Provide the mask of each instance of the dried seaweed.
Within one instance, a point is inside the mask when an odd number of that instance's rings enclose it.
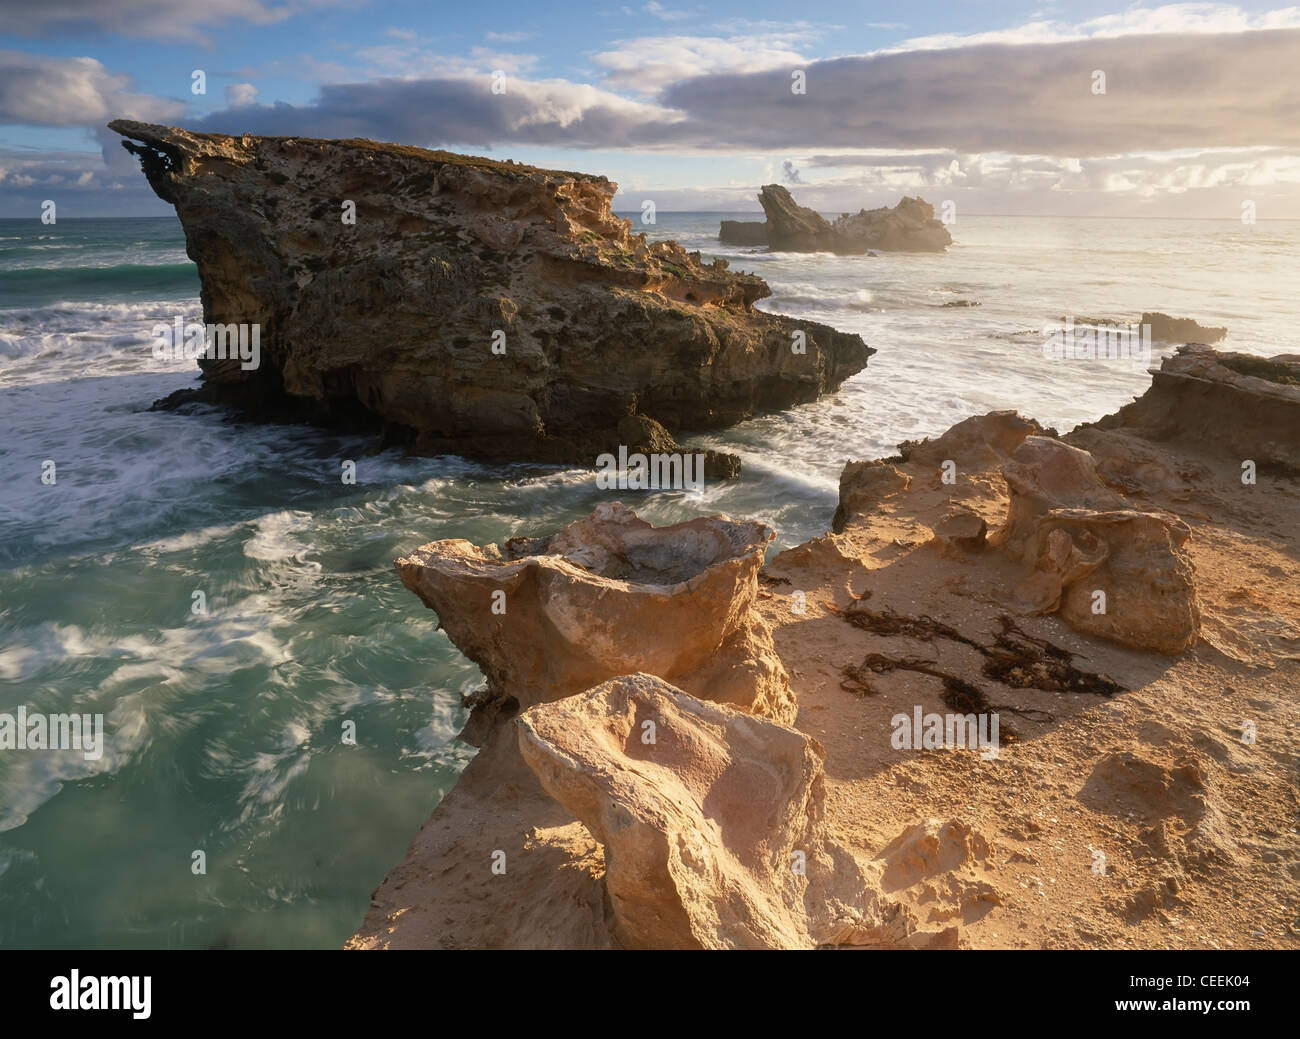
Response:
[[[891,610],[875,611],[855,603],[839,613],[844,620],[870,633],[888,637],[906,637],[928,642],[940,638],[969,646],[986,658],[981,670],[985,676],[1013,688],[1108,696],[1124,691],[1124,687],[1107,676],[1082,670],[1072,665],[1075,654],[1044,639],[1036,638],[1023,631],[1008,615],[999,617],[1000,631],[994,636],[993,645],[988,646],[927,615],[913,617],[896,613]],[[844,677],[869,688],[869,684],[857,673]]]
[[[914,617],[898,614],[888,609],[876,611],[855,604],[840,613],[844,619],[855,626],[872,633],[885,636],[901,636],[927,641],[940,637],[965,644],[986,655],[989,651],[979,643],[963,635],[955,629],[926,615]]]

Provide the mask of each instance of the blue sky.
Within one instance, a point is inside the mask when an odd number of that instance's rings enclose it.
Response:
[[[1249,197],[1262,219],[1300,217],[1300,8],[1266,4],[948,3],[775,3],[758,8],[752,2],[596,4],[357,2],[326,0],[51,0],[33,4],[0,5],[0,216],[30,215],[50,196],[71,216],[168,212],[103,123],[119,115],[209,131],[374,137],[605,174],[622,185],[615,207],[636,208],[649,197],[663,210],[752,208],[759,184],[787,182],[800,200],[827,211],[893,203],[904,193],[947,199],[971,212],[1232,217]],[[205,72],[206,94],[191,92],[195,69]],[[804,94],[788,88],[796,71],[806,77]]]

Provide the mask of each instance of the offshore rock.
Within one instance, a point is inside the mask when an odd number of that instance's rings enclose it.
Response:
[[[779,251],[814,252],[823,251],[851,255],[861,255],[876,249],[898,251],[943,251],[953,240],[942,222],[934,218],[933,208],[921,199],[904,197],[895,208],[882,207],[843,215],[832,224],[815,211],[797,204],[786,188],[774,184],[763,186],[758,196],[767,218],[767,237],[770,248]]]
[[[707,265],[672,241],[650,242],[610,211],[617,185],[601,177],[370,141],[204,134],[119,119],[109,125],[140,160],[154,192],[175,206],[200,275],[205,322],[259,327],[260,366],[245,370],[237,359],[203,358],[204,399],[238,404],[257,417],[302,419],[377,428],[420,453],[594,464],[595,455],[617,449],[619,422],[640,414],[672,430],[728,426],[761,411],[814,400],[865,367],[870,350],[858,336],[753,309],[771,291],[759,277],[731,272],[721,259]],[[804,353],[790,348],[799,330],[806,340]]]
[[[1194,320],[1185,318],[1176,318],[1160,312],[1143,312],[1138,325],[1150,325],[1152,339],[1158,341],[1186,343],[1212,344],[1225,338],[1228,330],[1222,326],[1203,326]]]
[[[913,198],[904,196],[894,208],[880,207],[870,210],[862,209],[856,214],[844,214],[831,225],[843,244],[837,251],[855,253],[871,250],[943,252],[953,241],[944,223],[934,217],[933,207],[919,197]],[[954,305],[971,305],[965,300]]]
[[[743,246],[759,246],[766,247],[768,243],[768,235],[766,221],[745,221],[723,220],[720,226],[719,239],[722,244],[727,244]]]

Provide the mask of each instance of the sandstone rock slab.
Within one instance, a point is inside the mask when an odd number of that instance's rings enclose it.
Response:
[[[899,906],[884,903],[850,852],[830,839],[824,821],[823,753],[817,742],[789,727],[697,699],[648,674],[620,677],[582,694],[529,709],[518,718],[520,752],[548,793],[577,816],[603,846],[613,936],[622,946],[638,948],[809,948],[824,945],[888,944],[903,941],[916,926]]]

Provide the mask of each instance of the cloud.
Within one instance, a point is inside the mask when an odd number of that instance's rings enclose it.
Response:
[[[1300,102],[1300,82],[1295,55],[1300,52],[1300,31],[1287,29],[1229,34],[1137,36],[1033,45],[984,44],[960,48],[844,57],[806,65],[807,95],[791,94],[789,68],[756,73],[707,75],[675,83],[658,97],[659,104],[684,114],[672,133],[680,141],[726,149],[850,148],[855,147],[995,151],[1058,155],[1102,155],[1139,149],[1162,150],[1189,147],[1300,144],[1300,121],[1292,117]],[[1097,68],[1106,72],[1107,94],[1091,93],[1091,73]]]
[[[231,108],[237,108],[249,105],[255,104],[258,94],[257,87],[249,83],[236,83],[225,86],[226,103]]]
[[[102,215],[106,209],[105,198],[112,198],[112,215],[163,215],[172,212],[171,207],[157,199],[140,174],[138,162],[133,160],[116,169],[106,166],[100,153],[94,151],[33,154],[11,150],[0,151],[0,217],[38,217],[43,200],[52,199],[57,203],[60,218],[71,216]]]
[[[798,203],[832,214],[896,203],[901,196],[921,193],[936,206],[951,199],[961,214],[1055,214],[1196,217],[1238,220],[1244,200],[1256,201],[1261,219],[1294,219],[1300,216],[1300,153],[1252,149],[1152,155],[1136,155],[1080,160],[1038,156],[981,155],[946,157],[939,154],[841,157],[866,162],[861,168],[841,168],[830,178],[802,184],[794,190]],[[662,211],[684,209],[758,212],[757,184],[655,190],[644,186],[615,196],[615,209],[635,209],[643,198],[652,198]],[[820,165],[828,156],[815,156],[807,165]]]
[[[615,90],[628,90],[647,95],[656,93],[675,82],[704,75],[755,71],[807,63],[804,50],[818,34],[806,27],[797,26],[730,36],[656,36],[617,41],[611,48],[592,54],[592,60],[605,71],[605,85]]]
[[[558,147],[731,152],[808,150],[895,149],[1081,157],[1194,148],[1300,146],[1300,76],[1295,55],[1300,52],[1300,30],[1283,29],[1218,35],[1136,36],[1032,45],[985,44],[961,48],[856,56],[800,63],[807,76],[807,95],[793,95],[788,66],[755,72],[712,72],[672,82],[652,100],[633,101],[611,90],[559,80],[509,79],[505,95],[492,95],[487,75],[456,74],[325,86],[313,104],[245,107],[202,119],[199,128],[324,136],[367,136],[422,144],[491,146],[529,144]],[[1106,71],[1107,93],[1092,94],[1092,70]]]
[[[207,0],[200,3],[189,0],[41,0],[31,3],[7,3],[0,7],[0,34],[27,37],[65,36],[90,31],[104,31],[128,37],[199,42],[205,41],[204,29],[238,21],[259,25],[269,25],[282,21],[306,7],[328,4],[333,0]]]
[[[1300,28],[1300,6],[1256,14],[1247,13],[1235,5],[1216,3],[1165,4],[1154,8],[1133,7],[1121,13],[1104,15],[1076,23],[1068,23],[1040,18],[1019,26],[973,34],[937,34],[904,40],[891,51],[966,47],[988,43],[1027,44],[1111,38],[1126,36],[1164,34],[1219,34],[1283,28]]]
[[[430,48],[431,39],[399,44],[384,44],[360,48],[355,55],[365,63],[359,71],[365,75],[381,78],[465,77],[500,70],[514,76],[526,73],[538,63],[537,55],[511,53],[483,47],[471,47],[465,55],[447,55]]]
[[[0,50],[0,124],[53,127],[97,126],[112,118],[125,117],[148,121],[162,121],[180,118],[184,111],[182,103],[130,92],[130,78],[110,72],[96,59],[85,57],[65,58],[33,55],[18,51]]]
[[[656,18],[666,21],[676,21],[690,19],[697,16],[696,12],[671,9],[666,8],[655,0],[650,0],[650,2],[644,5],[643,10]]]
[[[574,147],[637,148],[648,127],[666,128],[680,117],[677,113],[588,86],[565,81],[507,79],[505,94],[492,94],[490,74],[434,79],[387,79],[351,84],[326,85],[313,105],[255,105],[222,111],[186,124],[193,129],[212,132],[329,137],[366,137],[436,147],[445,145],[493,147],[504,142],[543,145],[561,143]]]
[[[226,109],[184,124],[195,130],[329,137],[368,137],[427,146],[486,150],[514,147],[744,156],[762,162],[828,211],[896,200],[887,196],[924,189],[962,199],[963,211],[1048,211],[1065,196],[1102,212],[1120,194],[1153,206],[1181,196],[1216,213],[1245,192],[1296,197],[1300,174],[1300,62],[1300,8],[1251,16],[1224,5],[1198,4],[1129,11],[1073,25],[1038,22],[996,37],[925,37],[885,51],[818,60],[808,56],[825,27],[735,23],[740,36],[669,35],[618,41],[589,58],[604,74],[595,84],[529,78],[539,58],[480,46],[454,56],[436,53],[436,41],[402,29],[355,53],[361,67],[322,86],[309,104],[261,103],[251,81],[226,87]],[[183,103],[134,93],[129,79],[88,58],[40,57],[0,50],[0,121],[25,125],[92,128],[105,147],[104,177],[119,177],[132,161],[101,124],[117,116],[172,123],[183,120]],[[707,189],[719,204],[752,204],[753,187]],[[7,187],[40,171],[9,163]],[[807,94],[792,94],[790,71],[806,72]],[[492,94],[492,71],[507,71],[505,94]],[[1106,71],[1106,94],[1091,92],[1094,69]],[[1172,31],[1134,34],[1161,25]],[[262,78],[244,69],[233,76]]]

